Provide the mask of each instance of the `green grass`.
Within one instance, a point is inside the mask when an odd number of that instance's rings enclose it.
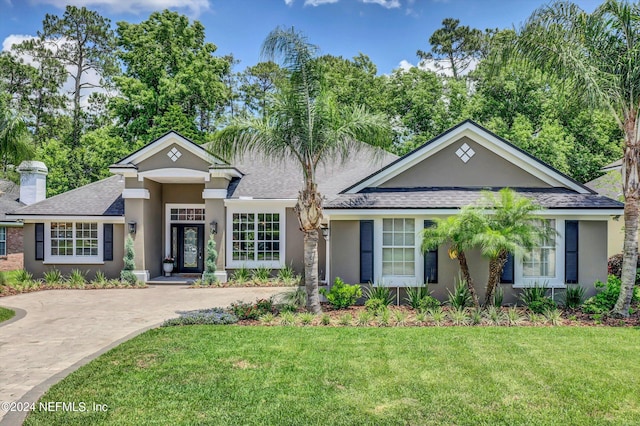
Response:
[[[518,425],[605,425],[640,424],[640,329],[627,328],[570,327],[468,328],[366,328],[191,326],[155,329],[125,343],[72,374],[47,392],[41,401],[63,401],[108,404],[107,413],[32,412],[26,425],[70,424],[147,424],[404,425]]]
[[[15,316],[15,311],[12,310],[7,308],[0,307],[0,323],[4,321],[8,320]]]

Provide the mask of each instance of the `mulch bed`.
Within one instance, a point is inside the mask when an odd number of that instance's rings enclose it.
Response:
[[[12,287],[8,286],[0,286],[0,297],[4,297],[9,296],[26,293],[49,290],[89,290],[112,289],[141,289],[149,287],[145,285],[129,286],[98,286],[91,284],[86,284],[82,287],[73,287],[58,285],[54,285],[40,284],[39,286],[35,286],[23,289],[19,291]]]

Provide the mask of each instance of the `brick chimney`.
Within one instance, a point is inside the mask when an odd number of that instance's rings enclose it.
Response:
[[[18,166],[17,170],[20,175],[20,201],[26,205],[30,205],[46,199],[46,177],[48,173],[48,169],[44,163],[39,161],[24,161]]]

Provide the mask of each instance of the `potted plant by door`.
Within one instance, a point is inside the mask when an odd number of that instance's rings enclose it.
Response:
[[[164,272],[166,277],[170,277],[172,272],[174,268],[174,263],[175,259],[172,257],[168,256],[163,259],[162,264],[163,262],[163,270]]]

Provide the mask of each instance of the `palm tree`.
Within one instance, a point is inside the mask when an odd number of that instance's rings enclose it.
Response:
[[[512,189],[504,188],[497,194],[487,191],[483,193],[482,206],[473,208],[475,214],[480,214],[484,219],[481,229],[472,237],[472,244],[479,247],[484,257],[489,257],[489,273],[484,304],[488,305],[492,302],[495,290],[500,281],[501,275],[509,253],[520,253],[533,248],[540,241],[553,235],[553,231],[544,225],[543,218],[534,213],[541,209],[529,199],[518,195]]]
[[[435,226],[426,228],[422,232],[422,243],[421,248],[423,252],[435,249],[445,242],[449,242],[449,256],[458,260],[461,274],[471,294],[475,308],[480,306],[467,261],[466,252],[474,247],[473,237],[483,228],[484,218],[476,213],[478,212],[470,207],[464,207],[459,214],[442,219],[443,218],[434,218]]]
[[[588,106],[608,108],[624,135],[624,153],[622,171],[623,182],[625,230],[621,291],[613,312],[623,316],[628,316],[635,281],[638,245],[638,222],[640,195],[640,5],[622,0],[606,0],[590,15],[571,2],[557,1],[536,10],[520,30],[513,48],[504,50],[505,58],[525,60],[528,65],[542,70],[558,77],[573,89],[572,94],[582,97]]]
[[[33,147],[30,134],[24,121],[18,116],[12,113],[11,110],[4,108],[0,104],[0,158],[2,162],[3,173],[6,173],[8,164],[15,164],[27,159],[30,159],[33,154]]]
[[[229,126],[215,135],[211,148],[229,156],[241,155],[249,151],[257,151],[272,158],[293,158],[300,166],[304,182],[295,207],[301,230],[304,234],[304,266],[308,310],[317,313],[321,311],[318,290],[318,257],[317,248],[320,224],[323,217],[321,194],[317,191],[316,170],[321,163],[342,160],[359,149],[361,142],[381,146],[390,142],[389,122],[383,116],[369,114],[361,107],[348,107],[337,105],[314,64],[317,47],[308,43],[305,37],[293,28],[287,29],[276,28],[267,37],[263,44],[262,53],[266,60],[282,59],[282,66],[289,72],[289,76],[271,101],[264,118],[253,117],[237,119]]]

